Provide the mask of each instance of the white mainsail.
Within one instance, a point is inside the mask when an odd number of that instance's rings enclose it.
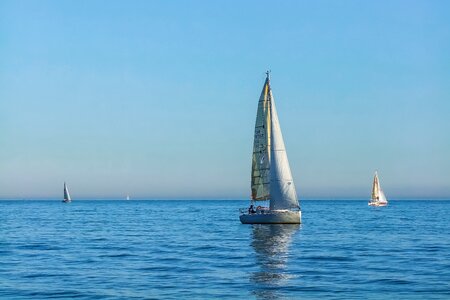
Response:
[[[67,202],[71,202],[71,198],[66,184],[64,181],[64,201]]]

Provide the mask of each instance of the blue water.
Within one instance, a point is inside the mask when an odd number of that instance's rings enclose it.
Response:
[[[238,208],[248,205],[243,201],[75,201],[69,205],[56,201],[0,201],[0,299],[36,299],[59,298],[98,299],[313,299],[450,299],[450,201],[392,201],[388,207],[380,208],[368,207],[366,201],[302,201],[303,225],[241,225],[238,219]]]

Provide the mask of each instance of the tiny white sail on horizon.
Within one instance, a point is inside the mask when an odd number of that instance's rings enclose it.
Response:
[[[370,198],[369,205],[372,206],[386,206],[388,202],[384,193],[382,189],[381,188],[380,182],[377,171],[376,170],[374,177],[373,182],[371,200]]]
[[[68,188],[65,181],[64,184],[64,197],[63,202],[67,203],[72,201],[70,195],[69,190],[68,192]]]

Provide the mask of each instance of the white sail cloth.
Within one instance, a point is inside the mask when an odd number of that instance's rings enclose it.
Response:
[[[371,202],[372,203],[386,204],[388,202],[386,197],[382,189],[381,190],[381,185],[379,180],[377,172],[375,172],[373,183],[372,191]]]
[[[379,199],[378,202],[382,204],[388,203],[387,202],[387,200],[385,195],[383,191],[380,189],[379,195]]]
[[[272,92],[269,87],[269,95],[271,107],[271,147],[270,176],[270,210],[279,210],[297,208],[299,207],[297,195],[288,160],[284,142]]]
[[[71,201],[71,199],[66,183],[64,183],[64,200],[67,201]]]

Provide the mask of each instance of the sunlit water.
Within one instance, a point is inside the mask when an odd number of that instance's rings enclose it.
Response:
[[[243,201],[75,201],[69,205],[56,201],[0,201],[0,299],[57,298],[102,299],[207,299],[217,298],[240,299],[392,299],[450,299],[450,201],[392,201],[388,207],[380,208],[368,207],[366,201],[302,201],[303,225],[241,225],[238,218],[238,208],[248,205]]]

